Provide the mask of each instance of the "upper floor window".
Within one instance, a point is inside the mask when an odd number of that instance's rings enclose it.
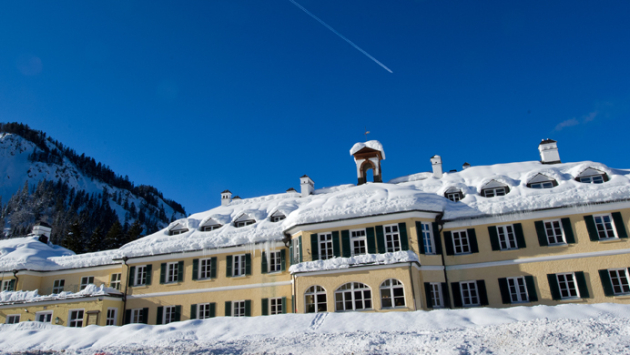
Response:
[[[469,240],[468,235],[466,230],[462,230],[460,231],[453,231],[452,233],[454,252],[456,254],[464,254],[471,253],[470,243]]]
[[[111,274],[110,285],[110,287],[116,289],[116,290],[120,290],[121,278],[121,273],[113,273],[115,274]]]
[[[20,315],[8,315],[6,318],[6,324],[16,324],[20,322]]]
[[[306,305],[305,313],[314,313],[327,312],[327,301],[326,292],[324,288],[320,286],[312,286],[306,290],[305,295],[305,307]]]
[[[545,175],[541,174],[538,174],[531,179],[530,179],[526,186],[530,188],[539,189],[543,189],[552,188],[558,185],[557,181]]]
[[[52,322],[52,318],[53,312],[51,311],[47,311],[45,312],[37,312],[36,315],[36,321],[41,322],[47,323],[51,323]]]
[[[447,190],[446,189],[445,196],[446,198],[454,202],[457,202],[464,198],[464,196],[461,190],[455,188],[451,188]]]
[[[518,249],[518,247],[514,231],[513,225],[506,225],[504,226],[497,226],[497,229],[499,240],[501,250]]]
[[[167,263],[167,271],[165,283],[172,283],[177,282],[179,281],[178,277],[179,273],[179,267],[178,269],[179,263],[177,262],[170,262],[172,263]]]
[[[144,266],[137,266],[135,269],[134,281],[133,286],[138,286],[147,284],[147,265],[142,265]]]
[[[238,276],[242,276],[246,274],[246,254],[241,254],[243,255],[234,255],[233,257],[232,276],[236,277]]]
[[[588,168],[580,173],[577,177],[576,180],[583,183],[601,184],[609,180],[605,172],[592,168]]]
[[[550,245],[565,244],[564,234],[562,225],[560,220],[554,220],[552,221],[545,221],[544,226],[549,246]]]
[[[216,266],[216,258],[207,258],[205,259],[200,259],[198,262],[198,273],[197,278],[201,280],[206,279],[212,278],[213,271],[212,273],[213,262]],[[215,261],[212,260],[215,259]],[[195,262],[194,260],[193,263]],[[216,275],[216,270],[215,273]]]
[[[333,240],[332,233],[328,232],[329,233],[321,233],[317,235],[318,241],[319,241],[318,245],[319,249],[319,259],[324,260],[330,259],[334,257]]]
[[[65,280],[61,279],[59,280],[54,280],[52,292],[54,294],[58,294],[64,291],[65,284]]]
[[[400,238],[399,227],[396,223],[391,225],[384,226],[386,250],[388,252],[396,252],[401,250],[401,243]]]
[[[436,253],[433,235],[432,227],[430,223],[421,223],[422,235],[422,241],[424,248],[425,254],[430,254],[428,255],[434,254]]]
[[[372,308],[371,297],[371,290],[367,285],[355,282],[351,282],[343,285],[335,291],[335,297],[336,311],[345,311],[371,309]]]
[[[388,279],[382,283],[380,287],[381,295],[381,308],[405,307],[405,302],[404,289],[403,285],[399,280],[393,279]]]
[[[287,217],[281,212],[278,211],[273,214],[272,214],[270,218],[271,222],[277,222],[285,219]]]
[[[176,225],[172,227],[169,231],[169,235],[176,235],[184,233],[188,231],[188,228],[179,223],[176,224]]]
[[[11,279],[12,280],[3,280],[2,283],[2,291],[14,291],[14,288],[15,280]]]
[[[241,214],[234,222],[234,227],[239,228],[254,224],[256,221],[248,215],[246,214]]]
[[[483,187],[481,191],[481,195],[488,198],[506,195],[509,191],[509,187],[506,185],[498,182],[494,180],[492,180]]]
[[[71,327],[83,327],[84,314],[84,310],[71,310],[70,313],[68,326]]]
[[[211,225],[207,225],[201,226],[200,230],[203,231],[212,231],[220,228],[223,225],[217,224],[213,224]]]
[[[351,231],[351,241],[352,255],[361,255],[367,253],[366,244],[366,232],[364,228],[360,230],[355,230]]]
[[[82,277],[80,286],[80,290],[82,290],[86,288],[88,284],[94,284],[94,276],[89,276],[87,277]]]
[[[606,239],[617,238],[617,236],[613,222],[612,217],[609,213],[604,215],[597,215],[593,216],[598,235],[600,240]]]

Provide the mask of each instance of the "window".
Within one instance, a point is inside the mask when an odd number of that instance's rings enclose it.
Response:
[[[52,294],[58,294],[64,291],[65,282],[66,281],[62,279],[60,280],[55,280],[53,284]]]
[[[450,200],[454,202],[456,202],[460,201],[464,197],[462,192],[458,190],[456,191],[448,191],[445,193],[445,197]]]
[[[507,192],[505,187],[498,187],[494,188],[490,188],[484,189],[482,191],[482,196],[489,198],[497,196],[504,196]]]
[[[179,270],[178,266],[178,262],[173,262],[171,263],[167,263],[167,272],[166,276],[165,283],[173,283],[178,282],[178,274]]]
[[[578,177],[578,181],[584,183],[600,184],[604,183],[604,180],[603,175],[594,175],[592,176],[588,176]]]
[[[69,322],[69,327],[83,327],[84,310],[72,310],[74,311],[70,311]]]
[[[365,254],[367,253],[366,246],[366,232],[363,228],[362,230],[357,230],[351,231],[351,240],[352,256]]]
[[[120,290],[121,280],[121,273],[116,273],[111,275],[110,283],[110,287],[116,289],[116,290]]]
[[[598,235],[600,240],[610,239],[613,238],[617,238],[616,232],[613,225],[612,217],[609,213],[605,215],[593,216],[595,223]]]
[[[281,314],[283,313],[282,306],[282,298],[273,298],[269,299],[269,307],[270,315]]]
[[[234,301],[232,304],[233,309],[232,310],[232,315],[235,317],[245,317],[246,315],[246,311],[245,313],[246,308],[245,306],[246,302],[244,301]]]
[[[285,219],[286,217],[283,213],[279,212],[275,212],[270,218],[271,222],[278,222]]]
[[[281,253],[282,252],[279,251],[275,252],[271,252],[269,253],[268,266],[269,273],[277,272],[281,271]]]
[[[294,263],[299,263],[300,261],[301,241],[301,237],[292,240],[293,248],[293,257]]]
[[[613,289],[614,294],[617,295],[627,294],[630,293],[629,278],[627,269],[612,269],[608,270],[610,277]]]
[[[579,292],[577,287],[574,273],[565,273],[563,274],[556,274],[557,279],[559,287],[560,293],[561,298],[564,299],[579,298]]]
[[[433,232],[431,226],[431,224],[427,223],[421,223],[421,227],[423,243],[425,254],[430,254],[428,255],[435,254],[436,252],[434,243]]]
[[[325,289],[320,286],[311,286],[305,293],[305,297],[306,313],[314,313],[327,312],[327,300],[326,293]]]
[[[19,323],[20,319],[20,315],[8,315],[6,318],[6,324],[15,324]]]
[[[352,283],[347,283],[338,288],[335,292],[336,311],[342,311],[363,310],[372,308],[371,297],[371,291],[367,285],[361,283],[351,282]]]
[[[246,256],[247,255],[244,254],[240,255],[236,255],[233,257],[233,261],[232,276],[236,277],[237,276],[241,276],[245,275],[246,271]]]
[[[106,316],[106,324],[107,326],[112,325],[116,325],[116,315],[117,311],[116,308],[108,308]]]
[[[253,220],[247,220],[245,221],[238,221],[234,224],[236,228],[238,228],[253,224],[256,222]]]
[[[461,231],[456,231],[452,232],[452,236],[453,240],[455,254],[464,254],[471,253],[470,245],[469,242],[467,233],[466,229]]]
[[[165,306],[164,309],[163,319],[163,323],[161,324],[167,324],[175,321],[176,319],[176,306]]]
[[[47,311],[49,312],[40,312],[36,313],[36,315],[35,320],[39,322],[50,323],[51,323],[52,319],[53,312],[51,311]]]
[[[141,266],[137,266],[135,270],[135,279],[134,277],[135,282],[134,285],[136,286],[145,285],[147,281],[147,267],[148,266],[145,265]]]
[[[395,279],[390,279],[383,282],[380,287],[381,297],[381,307],[384,308],[405,307],[404,287],[401,282]]]
[[[395,225],[390,225],[384,226],[386,248],[386,252],[396,252],[401,250],[400,233],[399,235],[398,224],[393,224]]]
[[[462,300],[463,306],[476,306],[480,305],[480,302],[477,287],[477,283],[474,281],[470,281],[468,282],[460,282],[460,289]]]
[[[565,244],[564,235],[562,225],[560,220],[555,220],[553,221],[545,221],[544,224],[548,242],[549,245]]]
[[[439,283],[431,283],[429,284],[429,288],[431,295],[431,296],[433,303],[432,308],[442,308],[444,307],[444,303],[442,295],[441,284]]]
[[[80,290],[82,290],[86,288],[88,284],[94,284],[94,276],[89,276],[87,277],[82,277],[81,279]]]
[[[508,287],[510,294],[511,303],[515,303],[528,302],[529,300],[527,289],[525,282],[525,277],[512,277],[507,279]]]
[[[554,186],[553,182],[549,181],[545,182],[533,183],[528,187],[532,188],[537,189],[542,189],[553,188]]]
[[[206,279],[211,278],[211,271],[212,265],[211,258],[206,258],[208,259],[203,259],[199,260],[199,264],[198,279]]]
[[[2,283],[2,291],[13,291],[14,280],[3,280]]]
[[[201,231],[212,231],[220,228],[222,226],[220,225],[212,225],[208,226],[203,226],[201,227]]]
[[[519,249],[518,247],[515,235],[513,225],[507,225],[505,226],[497,226],[498,236],[501,250]]]
[[[334,256],[332,233],[318,233],[319,245],[319,257],[321,260],[325,260],[333,258]]]
[[[199,304],[198,307],[198,319],[206,319],[211,318],[211,307],[210,303],[207,303],[203,304]]]
[[[143,309],[134,309],[132,310],[131,311],[131,318],[129,322],[132,323],[145,323],[145,321],[143,318]]]
[[[176,230],[171,230],[170,234],[173,235],[183,234],[184,233],[188,231],[188,229],[180,229]]]

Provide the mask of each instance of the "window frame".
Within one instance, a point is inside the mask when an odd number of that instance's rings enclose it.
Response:
[[[68,327],[81,328],[82,328],[85,321],[85,309],[72,309],[68,311]],[[81,318],[76,318],[76,319],[72,317],[74,312],[81,312]],[[79,327],[77,324],[80,323]]]
[[[204,280],[211,279],[212,271],[212,258],[204,258],[199,260],[197,276],[197,280]],[[206,276],[202,276],[204,275],[204,272]]]
[[[460,191],[456,191],[458,192],[447,192],[445,197],[449,200],[453,202],[458,202],[462,200],[463,198],[463,193]]]
[[[367,245],[367,236],[366,229],[353,229],[355,230],[350,230],[350,238],[351,252],[351,256],[364,255],[368,254]],[[355,253],[355,241],[358,242],[362,242],[362,246],[359,246],[359,249],[363,249],[365,251],[362,253]],[[364,235],[360,235],[354,236],[353,234],[355,233],[361,233]]]
[[[529,188],[538,189],[546,189],[553,188],[554,186],[552,181],[543,181],[541,182],[531,183],[529,186]],[[546,186],[546,185],[550,185],[551,186]]]
[[[211,303],[199,303],[201,304],[197,304],[197,319],[207,319],[212,318],[210,314],[210,307]],[[207,312],[207,316],[206,318],[206,314]]]
[[[2,283],[1,287],[1,291],[10,291],[9,288],[13,280],[11,279],[6,279],[8,280],[3,280]]]
[[[453,249],[454,255],[463,255],[472,254],[472,249],[470,243],[470,239],[468,235],[468,231],[465,229],[463,230],[452,231],[451,234],[453,245]],[[460,241],[460,245],[461,251],[457,252],[456,233],[459,237]],[[463,251],[465,246],[469,250]],[[462,243],[465,239],[465,245]],[[463,237],[462,235],[463,232]]]
[[[232,317],[246,317],[246,301],[244,300],[240,300],[236,301],[232,301]],[[237,313],[237,310],[242,311],[242,315],[241,313]]]
[[[140,265],[135,267],[134,274],[134,285],[132,286],[145,286],[147,281],[147,266],[149,265]]]
[[[424,252],[427,255],[436,255],[435,243],[435,239],[433,235],[433,229],[431,223],[426,223],[422,222],[420,223],[421,227],[422,241],[423,242]],[[426,230],[425,228],[426,225]]]
[[[621,296],[630,295],[630,276],[627,268],[615,268],[613,269],[607,269],[611,284],[614,296]],[[612,271],[616,273],[621,288],[621,292],[615,292],[615,285],[613,279]],[[620,272],[623,272],[622,277],[625,277],[625,284],[624,286],[623,281],[619,275]],[[624,291],[624,288],[628,289],[628,291]]]
[[[393,252],[402,251],[402,247],[401,240],[399,225],[397,224],[390,224],[388,225],[384,225],[383,228],[385,244],[385,251],[389,253],[389,252]],[[389,246],[390,242],[389,238],[391,238],[391,243],[392,247]],[[386,229],[391,228],[389,232]],[[393,231],[394,228],[397,231]],[[398,246],[396,248],[396,242]]]
[[[293,259],[295,264],[299,263],[300,261],[301,241],[301,237],[299,238],[295,238],[291,240],[291,242],[293,245]]]
[[[486,188],[482,189],[482,196],[488,198],[499,197],[507,195],[509,191],[508,191],[507,187],[503,186],[499,186],[501,187],[496,187]],[[498,194],[499,190],[502,190],[503,194]],[[488,193],[491,192],[491,195]]]
[[[9,314],[11,315],[7,315],[5,320],[5,324],[17,324],[20,322],[21,318],[21,314]],[[17,317],[17,321],[16,319]]]
[[[255,220],[247,220],[243,221],[240,221],[234,222],[234,227],[237,228],[241,228],[246,226],[251,225],[255,223]]]
[[[170,262],[166,263],[166,274],[164,278],[164,284],[171,284],[179,282],[179,262]]]
[[[372,291],[369,285],[359,282],[354,282],[350,281],[341,285],[335,290],[334,294],[335,308],[335,312],[364,311],[374,310],[374,306],[373,302]],[[346,309],[346,305],[349,301],[352,305],[352,309]],[[356,299],[357,292],[361,293],[361,300]],[[349,284],[351,284],[350,289],[343,289],[341,288]],[[357,302],[361,302],[362,308],[358,309],[357,310]],[[363,288],[355,288],[356,285],[361,285],[366,286]],[[343,309],[338,309],[339,302],[343,305]],[[342,296],[342,300],[340,302],[337,296],[338,294]],[[349,294],[350,298],[349,300],[345,299],[347,294]],[[369,294],[367,295],[370,297],[365,297],[366,290]],[[369,302],[368,307],[366,307],[366,302]]]
[[[283,312],[282,297],[277,297],[275,298],[270,298],[268,299],[268,303],[269,315],[272,315],[283,314]]]
[[[477,290],[477,281],[459,281],[460,290],[460,294],[462,302],[463,307],[476,307],[481,305],[481,301],[478,288]],[[469,292],[469,297],[465,296],[465,292]],[[476,298],[476,302],[472,302],[474,298]],[[474,296],[473,297],[472,292],[474,292]],[[466,287],[463,286],[466,285]]]
[[[593,219],[599,240],[600,241],[614,240],[619,238],[614,221],[612,214],[608,213],[604,214],[593,215]],[[600,225],[606,228],[606,224],[610,224],[611,230],[613,234],[612,237],[601,238],[601,232],[599,227]],[[610,221],[604,223],[603,219],[607,217]],[[608,236],[608,230],[604,229],[604,233]],[[599,217],[602,221],[602,223],[598,223],[597,220]]]
[[[174,322],[175,322],[176,314],[176,307],[178,306],[173,305],[171,306],[163,306],[162,323],[160,324],[168,324]]]
[[[509,224],[503,225],[496,226],[497,230],[497,234],[499,241],[499,246],[501,251],[515,250],[519,249],[515,231],[513,224]],[[511,230],[511,240],[510,240],[508,228],[512,229]],[[505,241],[506,248],[503,246]]]
[[[51,323],[52,325],[53,315],[53,311],[41,311],[35,313],[35,321],[43,323]],[[48,321],[43,321],[37,319],[41,316],[48,316],[46,315],[50,315],[50,320]]]
[[[524,276],[520,276],[516,277],[506,277],[508,288],[508,292],[509,290],[511,304],[526,303],[530,302],[529,297],[529,293],[527,289],[527,284]],[[514,283],[514,288],[515,292],[512,292],[512,286],[510,282]],[[519,279],[523,283],[519,285],[518,283]],[[523,299],[523,292],[525,295],[525,299]]]
[[[398,279],[391,278],[382,282],[379,288],[380,293],[381,309],[389,309],[406,308],[406,298],[404,284]],[[389,291],[390,295],[389,302],[391,302],[391,306],[387,307],[383,305],[385,298],[383,294],[383,290]],[[402,296],[397,296],[393,290],[398,289],[402,290]],[[396,299],[399,299],[402,298],[403,305],[397,305]],[[384,284],[389,281],[390,282],[389,286]],[[394,284],[395,281],[398,284]]]
[[[429,282],[433,303],[432,308],[445,308],[445,304],[443,296],[442,284],[441,283],[431,282],[430,284]],[[439,306],[436,301],[436,300],[439,301]]]
[[[544,220],[543,222],[543,226],[545,229],[545,233],[547,240],[548,245],[551,246],[561,245],[565,245],[567,244],[566,239],[566,234],[561,219],[554,219],[552,220]],[[551,243],[549,237],[548,229],[547,227],[547,223],[552,223],[552,229],[554,230],[554,240],[557,240],[557,236],[558,237],[555,233],[555,228],[553,225],[553,223],[558,223],[560,230],[561,234],[560,236],[562,240],[561,242],[557,242]]]
[[[335,257],[334,253],[333,240],[332,232],[325,232],[323,233],[318,233],[317,235],[318,255],[320,260],[326,260],[331,259]],[[323,236],[326,240],[321,240]]]
[[[121,286],[121,281],[122,273],[112,273],[110,277],[110,282],[109,287],[113,288],[117,290],[120,290]],[[114,280],[116,274],[117,276],[118,274],[117,280]]]
[[[85,289],[89,284],[94,284],[94,276],[85,276],[81,278],[80,289],[81,290]]]
[[[282,263],[281,258],[281,251],[271,251],[273,252],[269,252],[268,267],[268,274],[277,273],[281,272],[282,271],[281,267]]]
[[[117,324],[117,308],[113,308],[109,307],[111,308],[107,308],[106,315],[106,326],[116,326]],[[112,313],[114,314],[110,316],[110,311],[114,312]]]
[[[595,175],[583,176],[578,176],[578,181],[582,183],[595,184],[602,184],[606,182],[604,178],[604,174],[599,174]],[[595,181],[597,178],[597,180],[601,179],[601,181]],[[587,180],[589,181],[584,181]]]
[[[559,290],[561,300],[565,300],[580,299],[581,297],[579,288],[576,277],[574,272],[567,272],[563,273],[555,273],[557,283]],[[563,287],[560,278],[560,276],[564,277],[567,285],[566,289],[570,292],[568,297],[563,296]],[[570,295],[571,292],[569,283],[566,279],[567,276],[571,276],[572,280],[571,281],[574,290],[577,296]]]
[[[145,320],[143,318],[143,310],[142,308],[138,308],[136,309],[132,309],[131,312],[131,316],[129,321],[130,325],[131,323],[136,324],[140,324],[144,323]]]
[[[306,289],[304,295],[305,313],[323,313],[328,312],[327,303],[328,302],[327,295],[327,291],[321,286],[317,285],[313,285]],[[312,295],[313,302],[309,304],[308,297]],[[313,305],[313,312],[309,312],[309,305]],[[324,295],[324,302],[321,301],[318,296]],[[320,311],[318,307],[323,306],[324,309]],[[310,290],[313,289],[312,293]]]
[[[206,226],[202,226],[201,229],[202,232],[206,232],[216,230],[223,226],[221,225],[210,225]]]
[[[52,294],[60,294],[58,293],[64,292],[63,291],[65,287],[65,279],[58,279],[53,281]],[[54,285],[57,284],[56,286]]]
[[[239,254],[237,255],[233,255],[232,262],[232,277],[239,277],[246,276],[246,254]],[[239,266],[237,269],[237,265],[239,261],[240,262]]]

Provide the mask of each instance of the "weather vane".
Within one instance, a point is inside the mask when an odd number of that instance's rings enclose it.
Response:
[[[367,135],[371,132],[366,129],[368,128],[365,128],[365,133],[364,134],[366,138],[367,141]]]

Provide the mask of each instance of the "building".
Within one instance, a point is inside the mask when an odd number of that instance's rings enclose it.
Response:
[[[596,162],[561,163],[556,141],[544,139],[539,146],[540,161],[474,167],[465,162],[461,171],[443,172],[441,156],[431,157],[432,171],[382,182],[383,145],[376,141],[355,144],[350,152],[356,164],[358,183],[316,190],[314,181],[305,175],[300,178],[300,192],[290,188],[285,193],[245,199],[233,198],[229,190],[222,191],[220,206],[172,223],[168,228],[114,250],[76,255],[37,236],[0,241],[1,257],[0,321],[7,323],[39,320],[67,326],[118,325],[129,323],[163,324],[175,321],[223,316],[255,316],[288,313],[328,312],[365,310],[379,312],[469,307],[612,302],[630,303],[629,269],[630,171],[613,169]],[[375,182],[367,182],[370,169]]]

